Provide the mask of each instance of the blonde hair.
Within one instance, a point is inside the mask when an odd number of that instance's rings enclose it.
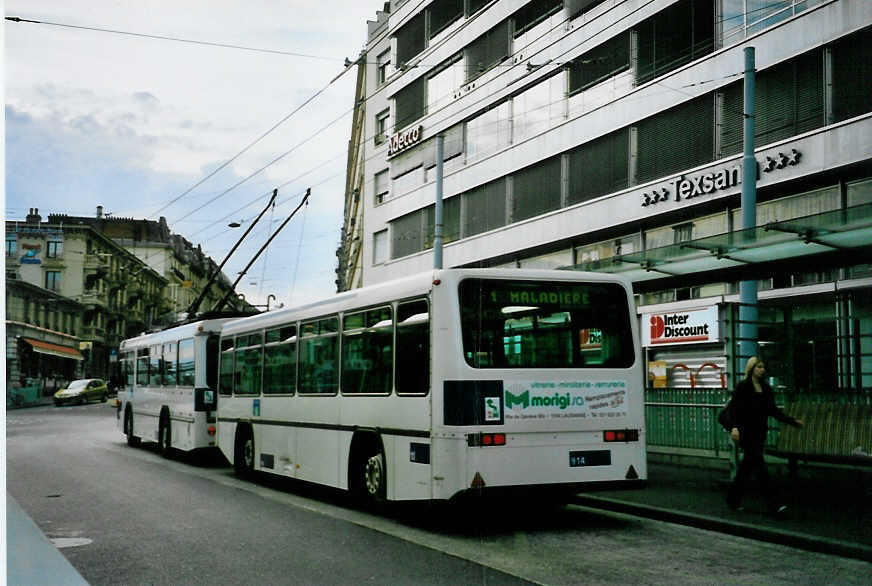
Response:
[[[745,368],[745,380],[750,379],[753,371],[758,362],[762,362],[757,356],[753,356],[748,359]]]

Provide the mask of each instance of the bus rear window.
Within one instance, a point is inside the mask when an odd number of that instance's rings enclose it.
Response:
[[[634,363],[635,353],[630,324],[630,310],[624,288],[615,283],[580,283],[475,279],[466,279],[459,285],[463,351],[466,362],[474,368],[628,368]]]

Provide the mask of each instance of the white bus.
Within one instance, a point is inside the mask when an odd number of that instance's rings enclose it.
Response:
[[[631,289],[625,280],[607,274],[513,269],[449,269],[343,293],[328,300],[228,322],[222,327],[219,383],[218,446],[240,475],[261,471],[354,491],[369,500],[447,500],[468,491],[540,487],[572,491],[588,486],[632,487],[645,485],[647,472],[644,437],[643,370]]]
[[[123,341],[120,346],[120,357],[123,385],[118,394],[117,422],[131,445],[138,445],[142,439],[157,442],[159,450],[163,455],[168,455],[170,449],[188,451],[201,448],[216,447],[216,394],[219,334],[222,323],[230,321],[226,318],[195,322]]]

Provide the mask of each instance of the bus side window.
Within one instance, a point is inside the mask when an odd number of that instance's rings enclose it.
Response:
[[[264,394],[293,394],[296,386],[296,350],[297,330],[296,325],[289,325],[276,329],[267,331],[264,348],[263,387]]]
[[[299,345],[299,392],[313,394],[336,394],[338,383],[339,338],[338,333],[338,317],[330,317],[311,322],[305,322],[301,324],[301,339]]]
[[[149,386],[160,386],[162,382],[161,364],[162,360],[162,348],[159,344],[151,347],[150,351],[149,368],[149,378],[148,382]]]
[[[137,363],[136,382],[137,386],[147,386],[149,382],[149,348],[140,348],[137,353]]]
[[[178,383],[176,371],[176,344],[174,343],[164,344],[163,354],[164,378],[164,384],[168,386],[176,386]]]
[[[263,361],[263,337],[261,333],[256,333],[236,337],[235,367],[234,374],[235,395],[259,395],[261,391],[261,384]]]
[[[393,330],[392,312],[390,307],[383,307],[346,315],[343,323],[341,389],[344,394],[363,393],[389,394],[392,390]]]
[[[195,369],[194,340],[191,338],[179,341],[178,346],[178,384],[182,386],[194,386],[195,382]]]
[[[234,360],[235,354],[234,341],[233,337],[221,339],[220,344],[219,386],[219,395],[232,396],[235,369]]]
[[[396,388],[398,394],[405,394],[426,395],[430,389],[430,317],[427,303],[424,299],[405,303],[400,303],[397,308],[396,331]]]

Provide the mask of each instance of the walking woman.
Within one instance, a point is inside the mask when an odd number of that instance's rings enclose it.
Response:
[[[763,451],[767,433],[767,423],[769,415],[775,417],[778,421],[802,428],[805,422],[787,415],[776,406],[772,387],[764,380],[765,368],[764,362],[756,357],[750,357],[745,368],[745,378],[738,383],[728,406],[724,428],[728,429],[733,440],[739,442],[744,452],[744,456],[740,464],[734,481],[730,488],[727,501],[729,507],[735,510],[742,510],[741,504],[747,483],[751,475],[755,474],[758,478],[769,513],[778,514],[784,512],[787,507],[779,501],[771,485],[769,474],[763,456]]]

